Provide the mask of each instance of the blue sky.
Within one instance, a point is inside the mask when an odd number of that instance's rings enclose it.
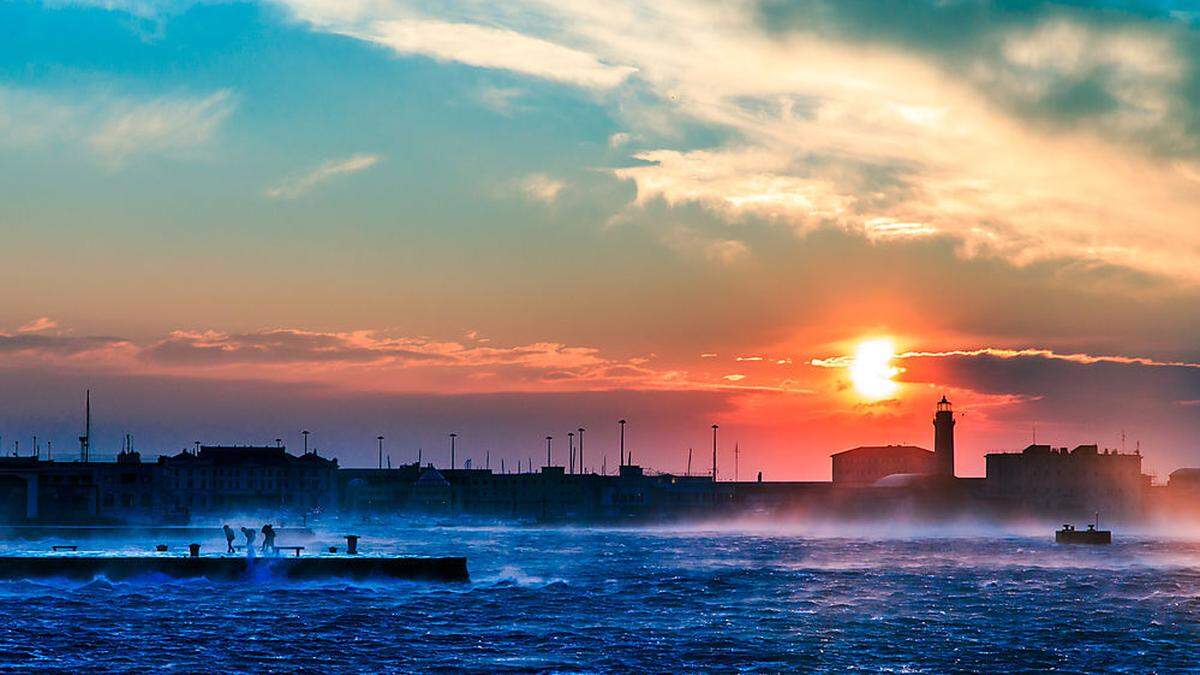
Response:
[[[472,424],[477,438],[515,456],[554,426],[629,417],[633,400],[645,407],[646,458],[669,470],[717,417],[772,469],[791,476],[822,475],[827,453],[859,442],[925,441],[929,403],[947,390],[971,413],[964,471],[978,471],[985,450],[1017,446],[1033,422],[1065,443],[1110,441],[1129,428],[1158,450],[1162,468],[1196,461],[1200,296],[1200,19],[1187,3],[891,2],[405,2],[401,0],[284,0],[261,2],[61,1],[0,5],[0,375],[9,383],[0,435],[73,438],[62,417],[89,382],[126,403],[158,391],[153,419],[129,410],[107,430],[114,439],[139,428],[165,451],[194,440],[189,420],[226,442],[276,435],[240,415],[256,401],[273,426],[295,425],[288,401],[324,419],[328,440],[355,462],[382,429],[415,446]],[[879,401],[855,392],[846,367],[857,343],[882,335],[894,340],[899,394]],[[381,411],[368,421],[345,409],[350,403]],[[1083,392],[1070,385],[1099,378],[1112,385]],[[55,395],[16,396],[41,382]],[[580,421],[558,419],[573,404]],[[510,415],[534,407],[556,414]]]

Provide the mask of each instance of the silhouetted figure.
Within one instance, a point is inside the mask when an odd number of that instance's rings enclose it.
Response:
[[[255,530],[245,527],[240,527],[240,530],[246,539],[246,549],[248,557],[253,557],[254,553],[254,540],[256,536]]]
[[[264,538],[261,551],[265,554],[269,553],[273,554],[276,552],[275,545],[275,538],[276,534],[272,525],[268,523],[262,527],[262,531]]]
[[[223,527],[224,532],[227,542],[227,553],[235,553],[234,542],[236,536],[234,531],[227,523]]]

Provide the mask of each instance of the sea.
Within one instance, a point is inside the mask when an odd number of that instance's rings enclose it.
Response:
[[[1051,529],[1026,528],[1016,531],[976,524],[947,527],[725,523],[613,528],[517,526],[483,522],[406,521],[391,523],[329,523],[304,542],[310,552],[341,543],[339,536],[353,526],[364,555],[466,555],[473,580],[457,584],[351,580],[218,582],[147,577],[124,581],[0,580],[0,671],[405,671],[547,672],[866,671],[1138,671],[1179,672],[1200,670],[1200,538],[1120,533],[1109,547],[1056,546]],[[80,541],[81,553],[144,552],[151,542],[124,539]],[[0,552],[47,552],[49,541],[4,542]]]

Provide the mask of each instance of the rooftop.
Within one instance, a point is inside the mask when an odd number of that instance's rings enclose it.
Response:
[[[933,454],[930,450],[916,446],[909,445],[893,444],[895,445],[873,446],[861,446],[831,454],[832,458],[850,453],[926,453]]]

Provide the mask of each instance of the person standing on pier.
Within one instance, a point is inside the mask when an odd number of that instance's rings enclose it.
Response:
[[[248,557],[253,557],[254,553],[254,541],[256,534],[254,530],[243,526],[239,528],[246,539],[246,551]]]
[[[275,538],[276,534],[272,525],[268,523],[262,527],[262,531],[264,538],[262,546],[262,551],[264,555],[268,553],[274,554],[276,552],[275,545]]]
[[[235,533],[228,523],[223,526],[224,535],[227,541],[227,553],[235,553],[234,543],[235,537]]]

